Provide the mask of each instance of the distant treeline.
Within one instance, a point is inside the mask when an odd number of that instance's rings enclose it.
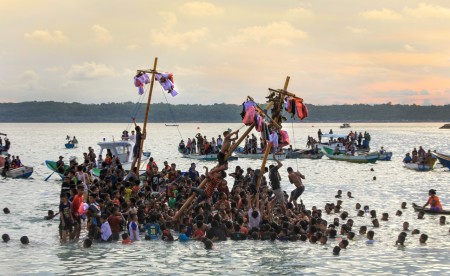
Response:
[[[9,103],[0,103],[0,122],[111,122],[129,122],[131,117],[135,114],[138,121],[142,121],[145,115],[145,104],[138,104],[130,102],[120,103],[87,104],[56,102],[50,101],[44,102],[35,102]],[[395,105],[389,103],[377,105],[358,104],[352,105],[333,105],[327,106],[307,105],[310,116],[301,122],[427,122],[450,122],[450,105],[439,106]],[[218,122],[241,122],[240,114],[243,106],[232,104],[192,105],[171,105],[163,103],[156,103],[151,105],[149,117],[150,122],[170,123],[177,122],[203,122],[207,123]],[[290,115],[285,114],[289,121]]]

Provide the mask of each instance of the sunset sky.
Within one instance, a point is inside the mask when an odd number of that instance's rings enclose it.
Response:
[[[45,101],[49,100],[88,103],[137,101],[139,97],[133,81],[136,69],[152,68],[154,56],[159,58],[157,69],[173,73],[180,95],[168,100],[174,104],[241,103],[248,94],[263,102],[269,88],[283,88],[286,75],[291,77],[288,90],[305,99],[305,102],[319,105],[354,103],[375,104],[389,102],[403,104],[437,105],[450,104],[450,1],[381,0],[373,1],[349,0],[274,1],[264,0],[193,1],[113,0],[62,0],[19,1],[0,0],[0,102]],[[158,102],[165,101],[160,86],[155,86],[153,101]]]

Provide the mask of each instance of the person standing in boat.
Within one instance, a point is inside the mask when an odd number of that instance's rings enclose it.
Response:
[[[323,134],[320,128],[318,131],[318,135],[319,143],[321,143],[322,136]]]
[[[429,198],[426,204],[424,204],[422,208],[424,209],[427,205],[430,205],[430,210],[433,211],[438,212],[442,211],[442,206],[439,199],[436,195],[436,190],[432,189],[430,189],[429,192]]]
[[[78,141],[75,136],[74,136],[72,140],[72,144],[77,145],[78,143]]]

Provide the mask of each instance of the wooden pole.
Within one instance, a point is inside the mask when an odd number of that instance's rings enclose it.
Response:
[[[153,89],[157,64],[158,59],[159,58],[155,57],[154,62],[151,81],[149,94],[147,103],[145,116],[143,130],[142,134],[146,136],[146,130],[149,112],[150,108],[151,100]],[[136,174],[139,175],[141,157],[143,150],[144,139],[141,139],[140,144],[138,157],[137,155],[137,163]]]
[[[268,156],[271,150],[271,145],[269,142],[266,147],[266,149],[262,163],[260,169],[260,173],[258,177],[257,182],[256,191],[259,191],[259,187],[260,187],[266,164]],[[279,99],[278,103],[274,103],[277,105],[278,110],[281,110],[282,104],[283,102],[282,97],[279,97]],[[288,87],[290,78],[291,77],[287,76],[285,82],[284,87],[284,91],[286,91]],[[280,125],[281,121],[280,123],[277,119],[279,118],[274,118],[275,123],[277,123],[277,125]]]
[[[228,160],[228,159],[234,151],[245,138],[251,131],[255,126],[256,123],[253,123],[246,131],[230,148],[227,153],[224,160]],[[178,211],[173,218],[175,221],[179,219],[179,216],[183,214],[185,210],[191,203],[194,200],[195,196],[193,193],[186,201],[183,205]],[[200,184],[197,188],[201,189],[206,185],[207,181],[206,177]]]

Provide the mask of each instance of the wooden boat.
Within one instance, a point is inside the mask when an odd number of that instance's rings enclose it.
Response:
[[[431,158],[427,161],[429,162],[421,163],[404,163],[405,168],[417,171],[430,171],[434,169],[434,166],[437,160],[436,158]]]
[[[321,159],[324,155],[324,153],[320,151],[317,153],[311,153],[311,151],[309,150],[299,150],[289,151],[290,150],[286,151],[286,159]]]
[[[351,127],[349,123],[344,123],[339,127],[342,128],[350,128]]]
[[[65,146],[65,148],[70,149],[75,148],[75,144],[71,143],[66,143]]]
[[[24,179],[28,178],[32,175],[33,171],[33,167],[23,166],[15,169],[9,170],[6,173],[6,177],[17,179],[18,178]],[[0,174],[4,173],[3,172],[3,168],[0,169]]]
[[[49,169],[59,175],[62,180],[64,180],[64,174],[57,171],[57,168],[56,161],[46,160],[44,162],[48,169]],[[66,171],[69,167],[69,165],[67,164],[64,165],[64,170]]]
[[[192,159],[204,161],[217,161],[217,154],[209,154],[205,155],[193,154],[182,154],[183,158],[187,158]],[[238,160],[238,157],[234,154],[228,158],[228,161]]]
[[[437,158],[441,164],[445,167],[449,168],[450,170],[450,157],[449,155],[445,155],[440,153],[435,153],[437,152],[433,153],[432,152],[433,157]]]
[[[329,138],[329,142],[327,143],[323,143],[316,144],[320,151],[321,150],[325,147],[330,147],[334,149],[337,146],[342,153],[345,153],[346,149],[344,145],[340,142],[337,140],[342,139],[346,139],[348,136],[348,134],[323,134],[322,136],[322,140],[323,142],[324,138]],[[359,152],[369,152],[370,150],[369,142],[365,140],[363,140],[363,145],[359,148],[356,144],[356,151]]]
[[[440,129],[450,129],[450,124],[446,124],[442,126],[441,125]]]
[[[450,215],[450,210],[434,211],[429,208],[422,208],[422,207],[417,205],[417,204],[414,203],[412,204],[415,211],[424,211],[425,213],[439,215]]]
[[[135,143],[129,140],[122,140],[118,141],[105,142],[107,141],[96,143],[100,148],[97,154],[97,159],[101,155],[104,159],[106,156],[108,149],[113,156],[119,157],[120,163],[121,161],[122,166],[125,171],[130,171],[133,158],[132,154]],[[151,152],[143,152],[141,157],[140,170],[145,168],[146,164],[146,161],[150,158]]]
[[[326,156],[332,160],[343,161],[345,161],[355,163],[375,163],[378,159],[379,154],[377,153],[373,153],[364,155],[349,155],[340,153],[336,154],[334,154],[334,150],[331,148],[327,147],[323,147],[324,152]]]
[[[177,124],[165,124],[165,126],[180,126]]]

